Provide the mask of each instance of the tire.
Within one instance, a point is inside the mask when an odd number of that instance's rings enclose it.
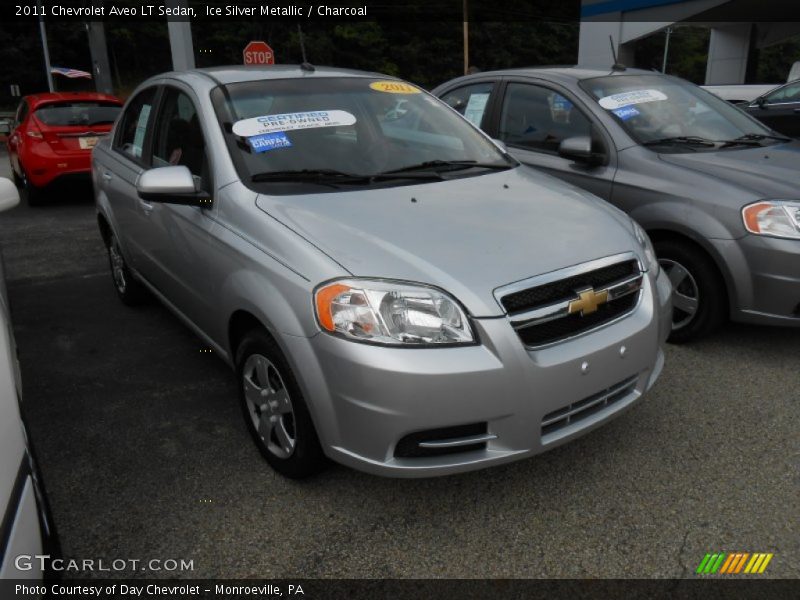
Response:
[[[654,246],[659,262],[673,284],[673,317],[672,330],[668,342],[679,344],[698,339],[711,333],[725,321],[728,313],[727,295],[724,282],[711,258],[703,251],[690,243],[667,239],[655,242]]]
[[[107,249],[113,284],[118,296],[123,303],[129,306],[135,306],[144,302],[147,298],[147,291],[141,283],[134,276],[127,265],[123,256],[117,239],[114,233],[109,233],[108,238]]]
[[[308,477],[321,471],[327,466],[328,462],[323,452],[307,406],[291,369],[283,354],[273,339],[263,329],[255,329],[247,334],[237,348],[236,357],[236,373],[241,406],[246,425],[262,455],[275,471],[288,478],[297,479]]]
[[[19,178],[20,184],[21,195],[29,206],[32,207],[41,206],[44,202],[44,195],[41,187],[39,188],[32,184],[23,170],[22,174]]]

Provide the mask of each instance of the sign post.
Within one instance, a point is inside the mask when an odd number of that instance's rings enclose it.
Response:
[[[250,41],[245,47],[243,51],[243,65],[275,65],[275,60],[274,53],[270,46],[265,41]]]

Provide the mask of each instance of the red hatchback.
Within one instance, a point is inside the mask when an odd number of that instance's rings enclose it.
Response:
[[[71,93],[44,93],[24,97],[18,108],[7,143],[13,175],[29,204],[36,205],[42,198],[42,188],[56,180],[78,177],[89,178],[91,151],[100,137],[108,135],[123,103],[116,97],[104,94],[85,92]]]

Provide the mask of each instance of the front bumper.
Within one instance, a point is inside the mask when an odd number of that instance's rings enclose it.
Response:
[[[311,338],[292,337],[284,339],[309,405],[325,452],[334,460],[363,471],[386,476],[415,477],[451,474],[508,462],[548,450],[593,429],[632,406],[655,383],[663,365],[662,345],[668,335],[671,318],[671,286],[663,272],[656,280],[646,275],[639,305],[629,316],[576,338],[534,351],[525,348],[506,317],[475,319],[475,324],[481,345],[438,349],[391,348],[360,344],[322,333]],[[445,455],[410,458],[394,456],[397,443],[410,433],[484,422],[491,439],[481,448]],[[606,406],[597,404],[589,416],[543,431],[543,419],[622,383],[626,383],[624,393]]]
[[[737,240],[712,240],[718,253],[728,267],[734,291],[731,316],[736,321],[756,324],[800,327],[800,240],[781,239],[755,235],[749,235]]]

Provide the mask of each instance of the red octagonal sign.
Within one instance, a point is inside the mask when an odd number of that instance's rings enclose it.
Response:
[[[243,59],[244,65],[275,65],[274,53],[270,46],[265,41],[250,41],[243,50]]]

